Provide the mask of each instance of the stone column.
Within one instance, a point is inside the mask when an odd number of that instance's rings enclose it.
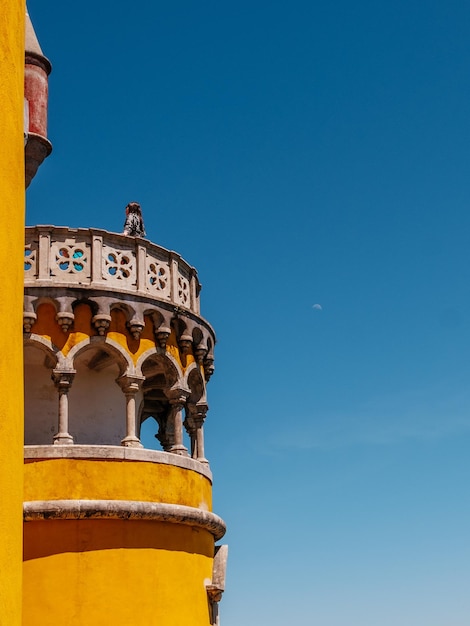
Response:
[[[204,457],[204,440],[203,425],[207,414],[208,406],[206,403],[202,403],[194,405],[188,405],[188,414],[185,421],[185,425],[188,433],[191,439],[191,457],[204,464],[208,464],[208,460]]]
[[[143,447],[139,439],[136,435],[136,395],[139,391],[142,385],[144,379],[136,376],[123,376],[117,381],[125,395],[126,401],[126,437],[121,441],[121,445],[127,447]]]
[[[190,440],[190,454],[191,458],[195,459],[197,455],[196,432],[196,427],[194,419],[192,414],[189,409],[187,409],[186,416],[183,424],[189,436]]]
[[[169,400],[171,407],[167,422],[166,433],[168,444],[169,444],[168,449],[169,452],[183,456],[189,456],[187,448],[183,444],[183,421],[182,416],[183,410],[190,392],[188,390],[179,389],[175,390],[171,390],[168,394]]]
[[[68,393],[70,389],[76,372],[72,370],[67,371],[53,370],[52,379],[58,390],[59,397],[58,408],[58,433],[53,438],[53,443],[56,445],[73,445],[73,437],[68,433],[69,425]]]
[[[204,457],[204,442],[203,425],[205,416],[196,421],[196,441],[197,455],[196,457],[199,462],[206,464],[208,464],[208,460]]]

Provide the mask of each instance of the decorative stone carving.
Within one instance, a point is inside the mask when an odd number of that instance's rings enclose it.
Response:
[[[142,332],[145,326],[145,324],[141,321],[137,319],[132,319],[131,321],[127,323],[127,327],[128,327],[130,332],[134,339],[139,339]]]
[[[146,259],[147,277],[147,290],[150,292],[163,297],[169,297],[170,291],[170,269],[168,264],[161,261],[153,256],[147,255]]]
[[[190,335],[184,334],[179,338],[178,343],[179,347],[182,354],[186,356],[186,355],[190,353],[192,345],[192,338]]]
[[[23,316],[23,324],[24,332],[27,333],[31,332],[32,327],[37,319],[37,315],[33,312],[24,311]]]
[[[110,326],[111,319],[111,315],[101,314],[97,314],[92,318],[92,322],[99,335],[101,336],[105,336]]]
[[[104,280],[117,286],[122,284],[135,285],[136,281],[135,254],[131,250],[123,249],[119,250],[103,244],[103,280]]]
[[[172,331],[168,328],[163,327],[159,327],[156,333],[155,333],[158,344],[161,349],[166,350],[167,341]]]
[[[206,355],[208,351],[208,349],[206,345],[202,343],[201,343],[195,348],[194,353],[197,362],[200,366],[203,365],[204,358]]]
[[[67,312],[59,312],[56,316],[56,320],[64,333],[67,333],[73,324],[74,320],[74,314]]]
[[[36,242],[32,242],[25,245],[24,258],[24,268],[25,274],[28,273],[34,276],[36,274],[37,252],[37,246]]]
[[[190,294],[189,285],[189,281],[184,277],[181,274],[178,278],[178,282],[177,299],[178,302],[185,307],[189,307]]]
[[[206,357],[203,362],[203,365],[205,377],[206,381],[209,381],[210,377],[211,377],[215,370],[214,363],[214,358],[210,357]]]
[[[55,241],[51,241],[49,258],[51,263],[50,272],[51,276],[63,277],[64,279],[73,283],[85,281],[88,281],[90,277],[90,269],[89,256],[90,246],[85,242],[77,242],[69,237],[63,237]]]

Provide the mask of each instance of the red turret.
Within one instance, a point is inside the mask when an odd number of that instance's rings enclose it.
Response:
[[[48,78],[51,70],[51,63],[43,54],[29,16],[26,11],[25,53],[25,154],[25,180],[27,189],[38,168],[44,160],[51,152],[52,146],[47,137]]]

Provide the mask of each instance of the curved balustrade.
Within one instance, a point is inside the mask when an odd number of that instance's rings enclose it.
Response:
[[[24,261],[25,287],[58,286],[117,291],[159,299],[189,310],[196,314],[200,313],[199,293],[201,288],[195,269],[189,265],[176,253],[156,245],[145,239],[127,236],[96,229],[75,229],[51,226],[26,227],[25,257]]]

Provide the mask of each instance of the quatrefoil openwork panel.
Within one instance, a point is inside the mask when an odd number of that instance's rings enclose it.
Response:
[[[125,251],[113,249],[107,246],[103,253],[103,279],[107,281],[117,283],[122,285],[126,283],[131,284],[135,284],[135,255],[130,251]]]
[[[178,299],[179,303],[186,307],[190,306],[189,305],[189,297],[190,293],[189,290],[189,281],[182,276],[178,276]]]
[[[150,261],[147,265],[147,290],[150,292],[154,292],[158,293],[159,297],[170,297],[170,290],[169,267],[156,261]]]
[[[63,242],[56,242],[51,248],[52,257],[51,260],[51,275],[58,276],[66,274],[69,280],[74,278],[81,280],[89,277],[90,272],[89,265],[89,247],[84,243],[71,244]]]
[[[37,246],[33,242],[25,245],[24,256],[24,270],[26,274],[32,275],[36,275],[37,259]]]

